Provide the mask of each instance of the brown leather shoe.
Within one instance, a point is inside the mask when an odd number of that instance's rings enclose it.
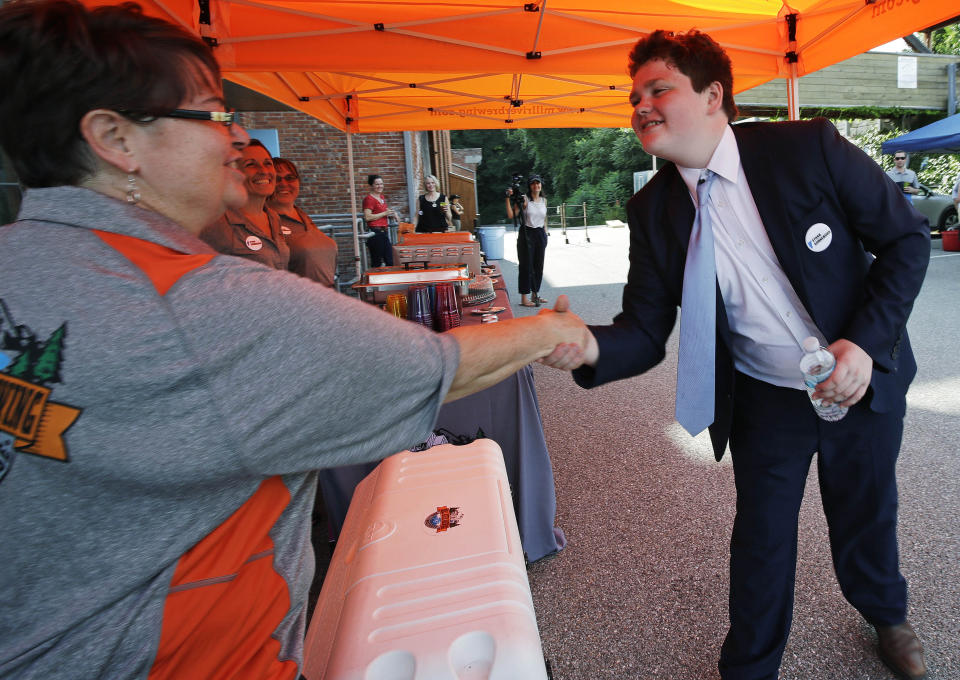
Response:
[[[881,659],[898,677],[907,680],[921,680],[926,677],[927,670],[924,662],[922,645],[909,622],[893,626],[876,626],[878,637],[878,652]]]

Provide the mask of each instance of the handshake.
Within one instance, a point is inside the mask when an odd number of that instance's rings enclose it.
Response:
[[[457,399],[493,385],[535,360],[560,370],[572,370],[585,364],[595,365],[598,355],[598,345],[592,333],[578,316],[571,312],[567,296],[560,294],[553,309],[543,309],[535,316],[512,319],[498,323],[479,326],[462,326],[446,332],[456,339],[460,347],[460,363],[445,401]]]
[[[598,353],[598,345],[592,333],[578,316],[569,311],[570,307],[567,295],[559,295],[553,310],[542,310],[538,315],[548,323],[557,325],[557,330],[562,338],[548,355],[538,358],[545,365],[562,370],[573,370],[585,364],[592,366],[596,364]]]

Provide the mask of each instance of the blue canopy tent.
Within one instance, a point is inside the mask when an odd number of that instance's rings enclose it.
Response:
[[[901,150],[909,152],[950,153],[960,153],[960,113],[958,113],[882,143],[882,152],[886,154]]]

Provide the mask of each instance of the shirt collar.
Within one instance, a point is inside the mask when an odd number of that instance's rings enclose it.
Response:
[[[709,169],[722,178],[735,184],[738,180],[740,168],[740,159],[738,146],[731,126],[727,125],[719,143],[705,169]],[[677,165],[677,168],[691,195],[696,197],[696,188],[704,168],[688,168]]]
[[[92,229],[128,236],[152,242],[182,253],[211,253],[215,251],[199,238],[168,218],[156,212],[109,197],[99,192],[79,186],[59,186],[26,189],[17,220],[33,220],[56,223],[77,228]]]

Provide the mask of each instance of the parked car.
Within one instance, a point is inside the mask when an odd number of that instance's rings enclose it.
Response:
[[[943,231],[947,229],[958,227],[958,216],[957,211],[950,196],[937,193],[921,184],[920,193],[913,196],[913,205],[919,212],[928,218],[932,230]]]

